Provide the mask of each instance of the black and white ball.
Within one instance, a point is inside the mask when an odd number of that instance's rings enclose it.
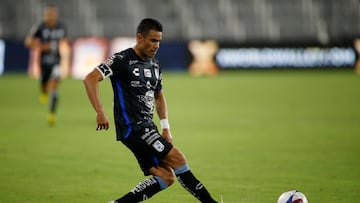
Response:
[[[290,190],[292,191],[289,191],[282,193],[278,199],[277,203],[308,203],[307,199],[305,195],[299,191],[295,190]]]

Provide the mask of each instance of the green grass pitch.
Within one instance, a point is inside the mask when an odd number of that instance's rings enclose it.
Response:
[[[215,198],[219,200],[221,194],[225,203],[274,203],[282,192],[294,189],[300,190],[307,196],[310,203],[359,203],[360,185],[360,79],[352,70],[289,71],[235,71],[223,72],[217,77],[192,77],[185,73],[164,72],[164,89],[168,103],[170,122],[175,145],[184,152],[193,171],[206,186]],[[120,143],[116,142],[113,123],[108,131],[96,132],[95,114],[87,98],[82,82],[78,80],[67,79],[62,82],[60,90],[60,101],[56,126],[50,127],[46,124],[47,107],[39,103],[38,82],[23,75],[10,75],[0,76],[0,165],[0,203],[98,203],[116,199],[131,189],[144,178],[131,153]],[[175,203],[184,202],[193,203],[198,202],[176,182],[173,186],[155,196],[146,202],[161,203]],[[112,93],[110,81],[103,81],[100,86],[101,97],[108,116],[112,119]]]

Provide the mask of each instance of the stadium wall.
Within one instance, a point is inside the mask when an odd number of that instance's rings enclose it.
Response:
[[[262,46],[254,44],[233,44],[219,42],[212,40],[194,40],[190,41],[163,41],[157,55],[164,70],[181,71],[189,70],[193,75],[203,75],[201,74],[213,75],[217,74],[218,70],[235,69],[245,69],[300,68],[314,69],[315,68],[353,68],[358,58],[354,47],[348,44],[329,46],[323,46],[319,44],[307,45],[286,45],[288,44]],[[71,55],[69,65],[63,75],[65,77],[69,76],[80,79],[85,76],[87,72],[91,71],[93,67],[102,62],[111,54],[131,46],[135,43],[135,39],[126,37],[115,38],[111,40],[104,38],[81,38],[75,39],[72,43]],[[33,59],[36,55],[32,53],[24,46],[22,41],[18,41],[0,40],[0,74],[13,73],[23,73],[27,72],[33,77],[37,78],[39,75],[38,66]]]

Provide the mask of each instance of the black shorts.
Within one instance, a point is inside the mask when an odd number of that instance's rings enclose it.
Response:
[[[40,81],[42,85],[45,85],[51,78],[58,79],[60,78],[60,68],[59,64],[47,65],[42,64],[41,67],[41,76]]]
[[[142,126],[133,131],[128,138],[120,140],[132,151],[136,158],[142,171],[143,171],[145,176],[150,175],[148,170],[153,167],[159,165],[161,161],[169,152],[172,149],[173,145],[167,141],[165,139],[159,132],[155,124],[152,124],[148,126]]]

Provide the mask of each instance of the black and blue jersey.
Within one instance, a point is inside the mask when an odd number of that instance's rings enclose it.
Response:
[[[97,67],[104,79],[110,77],[114,93],[114,117],[117,135],[117,141],[128,137],[136,126],[144,125],[147,123],[152,123],[154,107],[155,93],[162,90],[162,79],[160,66],[158,61],[154,58],[148,58],[144,60],[139,57],[131,47],[121,52],[113,54],[104,62]]]
[[[41,54],[41,64],[47,66],[51,65],[58,64],[60,63],[60,59],[59,44],[60,40],[66,37],[66,31],[65,26],[61,23],[57,23],[54,27],[50,27],[44,22],[33,28],[33,32],[32,36],[39,39],[41,43],[51,43],[51,50],[47,51],[42,51]]]

